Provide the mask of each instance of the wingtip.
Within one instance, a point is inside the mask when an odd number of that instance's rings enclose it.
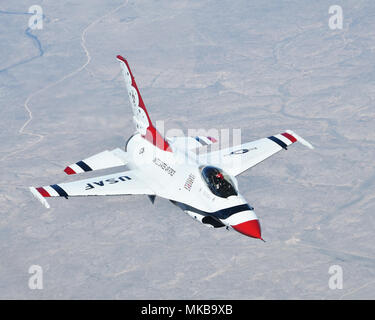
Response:
[[[313,145],[309,142],[294,132],[295,131],[290,130],[286,130],[286,132],[294,136],[297,140],[299,142],[305,146],[312,150],[313,149],[315,149]]]
[[[38,191],[35,187],[29,187],[30,192],[31,192],[36,199],[38,199],[48,210],[50,207],[50,206],[47,201]]]

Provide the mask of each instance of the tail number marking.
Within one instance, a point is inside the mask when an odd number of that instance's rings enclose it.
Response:
[[[171,176],[173,176],[174,175],[176,171],[166,163],[159,159],[159,158],[155,158],[154,157],[153,162],[156,166],[158,166],[167,173]]]

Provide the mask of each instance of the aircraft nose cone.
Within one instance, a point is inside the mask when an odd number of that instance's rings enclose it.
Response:
[[[254,219],[254,220],[247,221],[239,224],[237,225],[232,226],[235,230],[247,236],[263,240],[261,237],[261,230],[260,225],[258,219]]]

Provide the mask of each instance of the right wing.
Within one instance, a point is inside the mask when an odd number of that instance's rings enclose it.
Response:
[[[147,195],[155,195],[155,192],[148,187],[143,181],[139,179],[135,170],[130,170],[103,176],[95,177],[83,180],[73,182],[63,183],[35,188],[30,186],[31,193],[49,209],[49,205],[45,198],[52,197],[63,197],[67,198],[71,196],[98,196],[121,195],[138,195],[142,194]]]
[[[287,147],[297,141],[310,148],[313,149],[312,145],[292,131],[287,129],[286,132],[237,146],[223,149],[216,151],[200,155],[198,159],[202,162],[208,163],[219,167],[231,175],[236,176],[266,159],[278,152],[284,149],[287,150]]]
[[[111,168],[126,165],[128,162],[128,157],[127,153],[119,148],[117,148],[111,151],[107,150],[92,156],[83,160],[70,165],[65,168],[64,172],[69,175],[81,173],[85,172]]]

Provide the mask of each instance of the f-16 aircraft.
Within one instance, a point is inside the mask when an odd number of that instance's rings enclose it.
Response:
[[[65,173],[71,175],[117,167],[126,167],[120,172],[73,182],[55,184],[36,188],[30,187],[32,194],[48,208],[50,207],[46,199],[50,197],[101,196],[122,195],[147,195],[153,203],[156,197],[168,199],[194,219],[209,227],[233,229],[244,235],[262,240],[260,223],[253,209],[239,192],[236,176],[291,145],[297,141],[312,149],[311,144],[290,130],[251,142],[197,155],[196,149],[217,142],[216,138],[208,136],[184,137],[163,137],[156,129],[151,120],[127,61],[118,54],[117,59],[120,63],[133,114],[135,133],[128,139],[124,149],[107,150],[65,167]]]

